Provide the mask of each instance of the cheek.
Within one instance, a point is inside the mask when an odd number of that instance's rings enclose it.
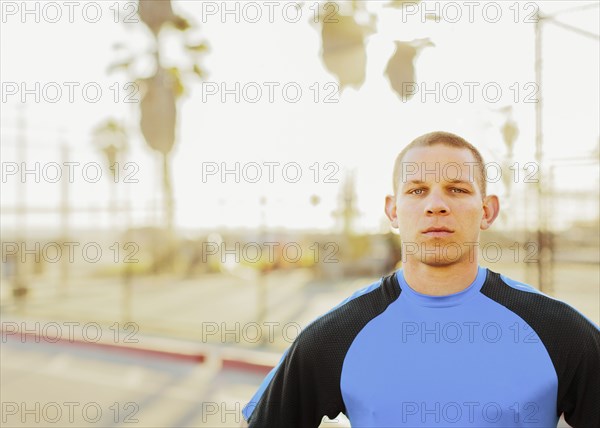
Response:
[[[402,208],[404,209],[399,209],[397,210],[398,222],[401,224],[412,224],[417,222],[418,220],[418,214],[417,216],[415,209],[410,210],[412,209]]]
[[[415,235],[419,229],[419,217],[407,210],[402,210],[404,211],[398,212],[398,231],[402,236],[406,237]]]
[[[482,218],[483,216],[483,212],[475,210],[464,216],[465,221],[463,224],[465,228],[479,230],[481,223]]]

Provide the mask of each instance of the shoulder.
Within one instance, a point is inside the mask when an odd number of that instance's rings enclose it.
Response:
[[[600,422],[600,409],[596,398],[600,393],[600,328],[576,309],[564,302],[546,295],[527,284],[513,280],[505,276],[490,271],[482,292],[518,315],[523,319],[535,330],[548,353],[555,369],[558,381],[557,402],[557,414],[564,413],[566,421],[572,426],[586,426],[591,421]]]
[[[536,330],[544,342],[548,347],[550,341],[581,346],[582,341],[596,344],[600,343],[600,331],[596,325],[575,308],[560,300],[544,294],[530,285],[510,278],[504,275],[488,270],[489,273],[481,292],[521,317]]]
[[[349,347],[353,339],[368,322],[382,313],[400,294],[400,289],[394,272],[358,290],[329,311],[311,322],[299,335],[296,340],[298,346],[305,348],[313,348],[317,346],[327,346],[333,343],[342,348]]]

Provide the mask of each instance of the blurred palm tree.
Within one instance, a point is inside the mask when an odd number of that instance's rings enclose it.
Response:
[[[112,177],[110,188],[110,198],[109,215],[113,220],[117,218],[117,185],[119,178],[119,171],[121,167],[118,162],[128,150],[128,136],[125,128],[123,124],[114,118],[110,118],[98,125],[92,132],[92,144],[104,155],[108,168],[111,173]]]
[[[173,228],[174,206],[173,188],[171,179],[170,156],[176,142],[177,101],[185,92],[184,79],[188,76],[203,78],[205,73],[199,64],[200,56],[209,50],[206,43],[191,40],[197,27],[184,18],[174,13],[170,0],[139,0],[138,13],[140,19],[150,31],[153,39],[151,52],[155,66],[154,74],[148,77],[134,76],[143,94],[140,104],[140,127],[143,137],[150,148],[158,152],[162,158],[162,171],[163,207],[165,226],[170,232]],[[166,67],[162,61],[160,37],[161,31],[166,28],[175,29],[182,37],[181,43],[186,52],[190,63],[185,67],[178,66]],[[123,69],[130,71],[136,59],[135,54],[126,59],[110,66],[109,70]],[[115,48],[124,48],[121,44]]]
[[[393,89],[404,102],[409,99],[415,94],[414,85],[416,82],[416,76],[414,62],[420,50],[426,47],[435,46],[428,38],[424,39],[418,39],[408,42],[395,41],[396,48],[395,52],[388,62],[385,72]]]
[[[123,124],[114,118],[110,118],[98,125],[92,132],[92,142],[94,146],[104,154],[110,171],[113,176],[113,182],[115,179],[116,169],[116,163],[128,149],[127,133]]]
[[[366,11],[366,2],[354,0],[350,2],[327,2],[323,7],[327,13],[318,14],[321,27],[322,48],[321,53],[323,62],[327,70],[336,76],[341,90],[348,86],[360,88],[365,81],[367,61],[366,44],[365,38],[376,31],[376,16]],[[393,89],[404,102],[412,96],[412,91],[407,91],[409,83],[415,83],[414,61],[422,48],[435,45],[428,39],[418,39],[408,42],[395,41],[396,49],[388,61],[386,69],[384,73],[388,78]],[[402,9],[415,6],[418,1],[392,0],[384,6],[394,9]],[[428,19],[435,19],[435,16],[428,15]]]
[[[352,14],[337,13],[340,9],[337,3],[331,2],[324,7],[329,7],[328,13],[319,15],[322,26],[321,30],[322,46],[321,54],[325,68],[337,77],[341,91],[347,86],[361,87],[365,80],[367,59],[365,42],[365,38],[375,31],[376,16],[369,14],[369,24],[359,24],[354,16],[359,12],[364,12],[364,2],[352,1]]]

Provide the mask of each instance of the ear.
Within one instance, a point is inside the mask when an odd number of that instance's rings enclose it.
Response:
[[[484,230],[488,229],[498,216],[500,208],[498,196],[494,195],[489,195],[484,198],[483,203],[483,214],[480,225],[480,229]]]
[[[385,211],[386,215],[391,222],[391,227],[398,229],[398,222],[396,210],[396,201],[395,197],[391,195],[387,195],[385,199]]]

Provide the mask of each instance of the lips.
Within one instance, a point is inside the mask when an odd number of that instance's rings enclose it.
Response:
[[[435,232],[448,232],[452,233],[453,231],[450,229],[446,227],[431,227],[422,232],[424,233]]]
[[[446,227],[431,227],[421,232],[424,234],[428,236],[435,237],[442,237],[447,236],[453,233],[454,232],[450,229]]]

